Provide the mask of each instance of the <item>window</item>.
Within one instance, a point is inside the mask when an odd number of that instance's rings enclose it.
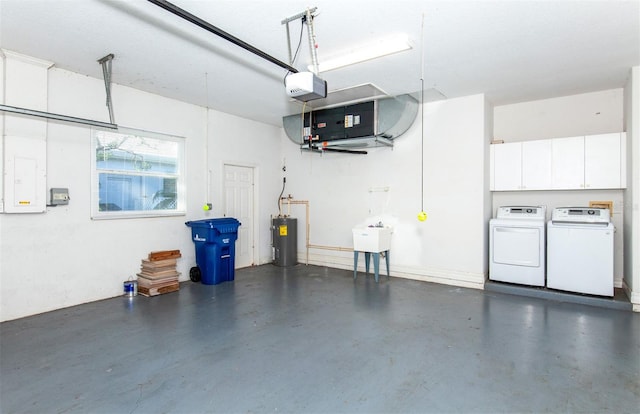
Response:
[[[120,129],[116,132],[100,130],[93,130],[92,161],[92,219],[142,217],[175,215],[181,215],[185,213],[184,200],[184,139],[141,131]]]

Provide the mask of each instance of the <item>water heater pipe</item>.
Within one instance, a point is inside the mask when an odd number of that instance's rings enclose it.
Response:
[[[342,251],[351,252],[354,250],[351,248],[336,246],[331,246],[311,244],[310,241],[310,204],[308,200],[295,200],[290,196],[286,197],[282,197],[280,201],[286,201],[288,205],[288,211],[290,214],[290,208],[291,204],[298,205],[305,205],[306,209],[306,220],[305,224],[306,234],[306,264],[309,265],[309,251],[311,248],[316,249],[338,251]]]

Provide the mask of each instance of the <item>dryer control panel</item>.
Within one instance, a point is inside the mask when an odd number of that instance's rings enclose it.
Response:
[[[606,224],[610,222],[610,209],[589,207],[560,207],[554,209],[552,213],[552,221],[557,222],[584,223]]]
[[[543,206],[502,206],[504,207],[499,207],[495,218],[530,219],[540,219],[544,220],[546,213],[546,208]]]

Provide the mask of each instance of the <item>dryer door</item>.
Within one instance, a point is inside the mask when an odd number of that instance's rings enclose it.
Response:
[[[493,227],[493,262],[501,264],[533,267],[537,267],[541,265],[540,249],[541,229],[537,228],[513,227]]]

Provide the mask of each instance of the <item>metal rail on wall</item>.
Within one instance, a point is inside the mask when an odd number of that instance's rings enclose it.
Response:
[[[0,111],[5,112],[31,116],[39,117],[61,121],[87,125],[110,129],[119,129],[116,124],[76,117],[29,109],[0,104]]]
[[[118,130],[118,126],[114,123],[113,109],[111,97],[111,61],[115,55],[110,54],[98,60],[103,69],[105,88],[107,98],[106,103],[109,112],[110,122],[105,122],[83,118],[37,110],[0,104],[0,112],[4,112],[37,117],[78,124],[88,125],[102,128]]]

